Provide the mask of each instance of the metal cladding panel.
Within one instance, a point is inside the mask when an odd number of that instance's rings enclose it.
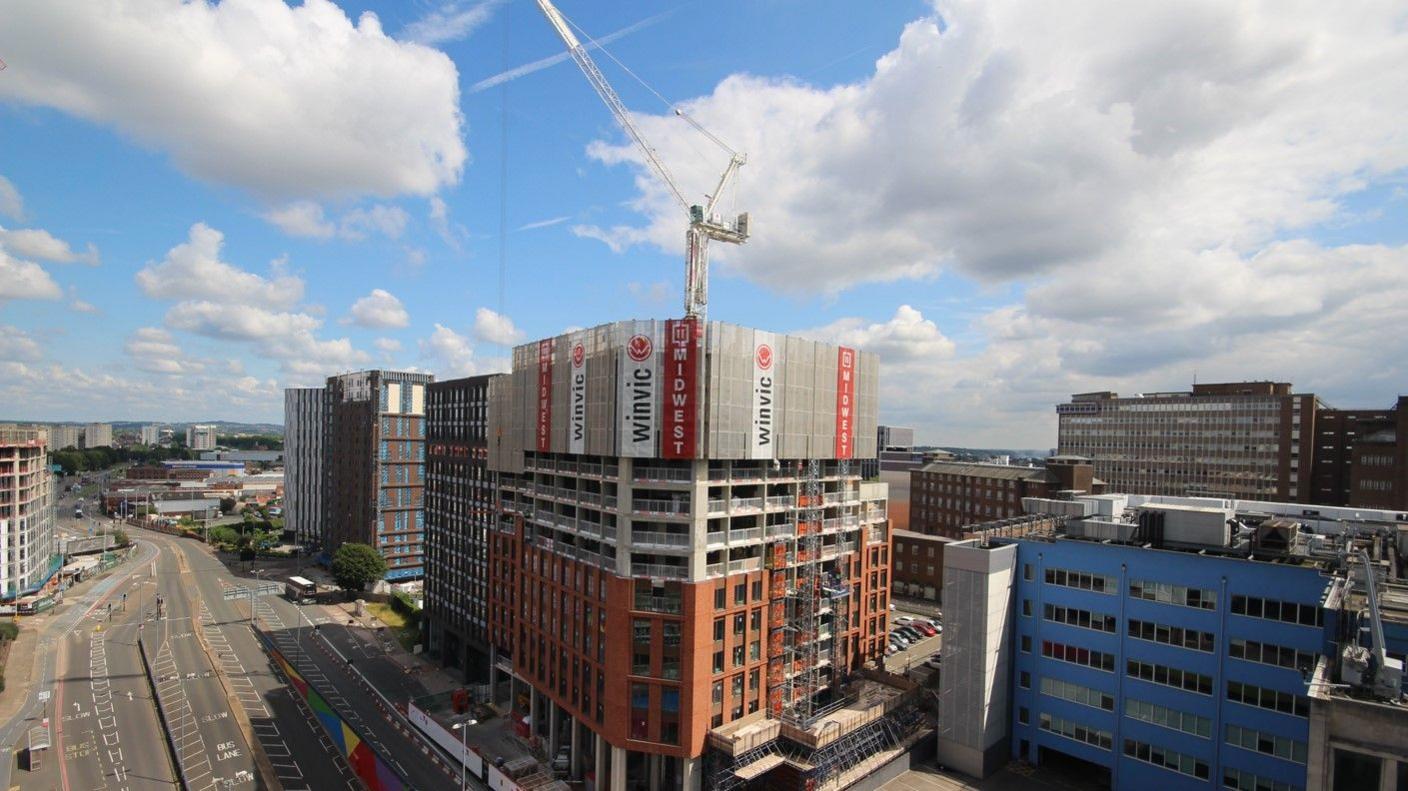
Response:
[[[834,346],[815,344],[816,363],[813,372],[814,408],[812,414],[809,450],[810,457],[831,458],[835,456],[837,352]]]
[[[878,389],[880,361],[877,355],[858,352],[856,392],[855,445],[855,458],[875,458],[878,454]]]
[[[488,448],[488,465],[491,470],[517,474],[523,472],[523,459],[522,446],[512,428],[513,420],[522,413],[512,408],[513,395],[516,391],[512,385],[513,379],[512,374],[490,378],[489,383],[487,426]]]
[[[752,419],[752,361],[753,330],[739,326],[714,322],[709,325],[706,389],[706,439],[704,455],[718,459],[747,459]]]
[[[781,364],[784,371],[783,400],[787,408],[781,413],[778,457],[792,459],[808,458],[811,451],[809,440],[811,434],[814,405],[814,394],[810,387],[815,377],[816,353],[816,342],[792,336],[785,336],[778,339],[778,345],[782,346]]]
[[[586,342],[587,358],[587,424],[586,453],[611,456],[616,454],[616,439],[615,424],[619,345],[615,341],[617,334],[616,325],[606,325],[588,329]]]

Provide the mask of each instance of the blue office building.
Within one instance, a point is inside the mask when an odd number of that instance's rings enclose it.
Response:
[[[1206,788],[1211,783],[1231,788],[1305,789],[1310,721],[1307,678],[1321,656],[1334,650],[1336,612],[1324,606],[1333,580],[1316,562],[1272,562],[1179,549],[1062,538],[1017,538],[1014,655],[1012,685],[1012,754],[1031,762],[1077,759],[1104,768],[1114,788]]]

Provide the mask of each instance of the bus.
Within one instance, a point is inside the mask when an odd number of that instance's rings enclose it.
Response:
[[[305,599],[314,597],[316,593],[316,584],[305,578],[298,576],[289,577],[286,583],[286,595],[291,601],[302,604]]]

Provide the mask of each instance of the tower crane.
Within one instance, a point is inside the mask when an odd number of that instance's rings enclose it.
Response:
[[[540,9],[566,46],[572,57],[619,124],[643,154],[649,165],[685,212],[688,219],[686,235],[686,267],[684,305],[686,317],[704,319],[708,300],[708,244],[712,240],[741,245],[749,237],[749,216],[745,211],[729,221],[714,213],[720,198],[746,160],[746,155],[732,149],[677,107],[673,112],[707,138],[730,154],[730,159],[713,192],[705,196],[703,204],[687,199],[663,160],[632,120],[627,109],[570,27],[567,21],[550,0],[536,0]]]

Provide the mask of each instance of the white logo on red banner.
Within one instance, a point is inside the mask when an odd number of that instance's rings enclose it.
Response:
[[[538,342],[538,380],[537,403],[536,442],[537,451],[543,453],[550,452],[552,371],[553,341],[544,339]]]
[[[698,409],[697,382],[697,340],[700,324],[694,317],[678,320],[666,320],[665,400],[661,457],[668,459],[692,459],[696,453],[697,413]]]

